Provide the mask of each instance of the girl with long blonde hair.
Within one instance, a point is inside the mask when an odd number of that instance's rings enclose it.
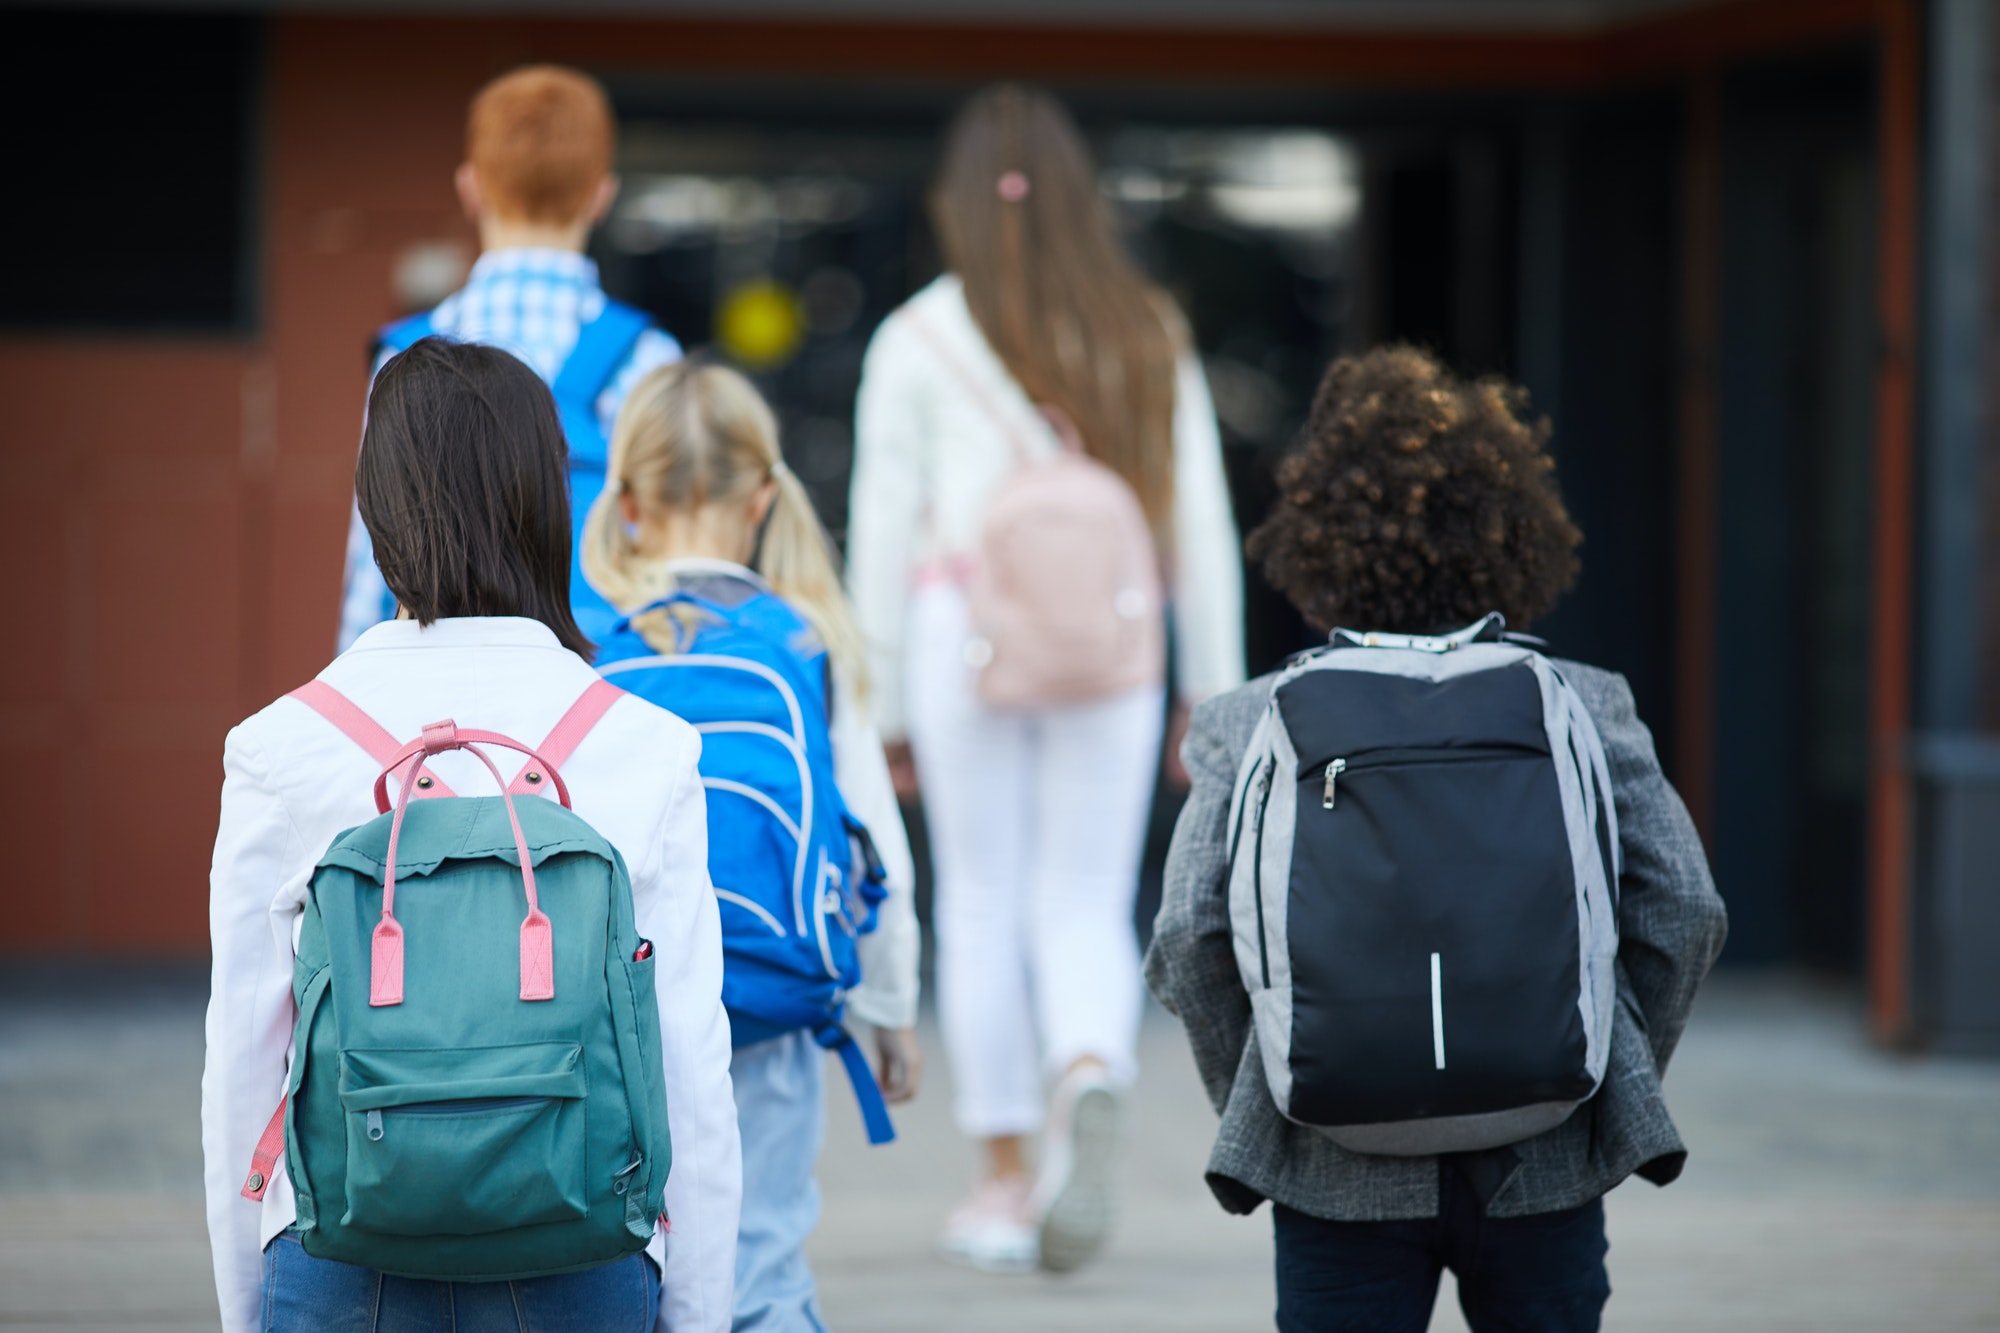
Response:
[[[876,1029],[877,1084],[891,1103],[914,1096],[922,1064],[915,1039],[918,951],[910,853],[879,735],[864,711],[866,653],[825,533],[802,485],[782,459],[775,415],[747,379],[726,367],[683,362],[655,370],[633,387],[613,431],[605,489],[586,520],[582,563],[591,583],[628,618],[599,648],[599,669],[622,686],[687,717],[706,735],[701,767],[708,790],[709,860],[724,923],[724,993],[736,1046],[731,1066],[743,1146],[743,1203],[737,1255],[736,1327],[820,1328],[804,1244],[819,1214],[814,1168],[823,1132],[825,1048],[843,1052],[866,1108],[873,1104],[867,1069],[838,1025],[841,1005]],[[824,990],[825,1017],[799,1025],[795,981],[773,988],[770,976],[801,957],[809,980]],[[887,898],[864,901],[866,862],[845,813],[871,836]],[[741,712],[742,688],[769,681],[782,707],[762,720]],[[776,741],[784,749],[766,791],[745,781],[760,770],[744,758]],[[792,873],[812,848],[822,858],[810,891]],[[817,763],[829,766],[835,799],[810,783]],[[752,645],[757,656],[722,657],[730,643]],[[839,953],[842,929],[855,939],[850,964]]]
[[[939,1007],[960,1129],[982,1147],[973,1197],[945,1224],[945,1254],[984,1269],[1074,1268],[1096,1252],[1107,1232],[1118,1097],[1133,1077],[1142,990],[1132,913],[1167,709],[1159,661],[1130,663],[1141,683],[1078,701],[1014,708],[990,703],[995,637],[972,617],[994,582],[987,514],[1018,514],[1016,480],[1069,446],[1121,479],[1145,519],[1173,607],[1178,684],[1174,712],[1242,682],[1241,567],[1214,411],[1183,320],[1169,299],[1141,274],[1118,240],[1088,146],[1059,103],[1036,89],[1001,84],[974,95],[951,128],[929,204],[948,270],[882,323],[867,354],[859,396],[849,546],[851,585],[869,656],[872,707],[906,787],[920,776],[935,868]],[[1029,1139],[1043,1132],[1038,1177],[1028,1174]],[[1065,647],[1051,634],[1033,647],[1059,657]],[[1157,637],[1138,636],[1136,652],[1157,654]]]

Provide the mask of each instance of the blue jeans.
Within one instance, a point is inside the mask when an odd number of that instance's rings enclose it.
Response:
[[[1279,1332],[1289,1333],[1423,1333],[1429,1327],[1443,1268],[1449,1267],[1457,1277],[1461,1309],[1474,1333],[1596,1333],[1610,1289],[1605,1263],[1607,1247],[1602,1200],[1572,1210],[1517,1218],[1487,1218],[1474,1190],[1455,1162],[1440,1162],[1440,1216],[1431,1219],[1377,1223],[1329,1222],[1279,1206],[1274,1208]]]
[[[264,1333],[652,1333],[660,1302],[660,1275],[650,1256],[640,1252],[590,1270],[524,1280],[489,1282],[451,1282],[392,1277],[367,1268],[308,1256],[296,1235],[286,1231],[264,1250]]]
[[[733,1333],[825,1333],[804,1246],[820,1215],[820,1197],[814,1171],[824,1138],[824,1071],[827,1057],[807,1033],[798,1032],[735,1050],[731,1067],[741,1135],[743,1191],[738,1239]]]

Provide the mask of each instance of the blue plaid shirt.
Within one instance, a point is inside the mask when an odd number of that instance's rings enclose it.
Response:
[[[488,252],[476,262],[464,287],[438,305],[431,315],[436,332],[459,340],[494,345],[514,354],[552,384],[575,345],[581,328],[600,314],[606,300],[595,263],[582,255],[560,250],[525,248]],[[394,614],[395,604],[374,562],[371,543],[356,509],[351,518],[338,648],[343,652],[362,631]],[[596,407],[607,439],[627,393],[644,374],[681,356],[680,344],[662,331],[647,330],[599,399]],[[375,369],[388,359],[385,352]]]

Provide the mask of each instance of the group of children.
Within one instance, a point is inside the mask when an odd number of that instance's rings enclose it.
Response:
[[[210,1228],[225,1329],[813,1330],[823,1327],[803,1249],[815,1222],[827,1052],[842,1058],[877,1142],[892,1134],[882,1107],[917,1095],[918,926],[896,775],[870,703],[886,669],[871,614],[856,615],[807,493],[785,463],[773,411],[734,370],[682,359],[674,340],[604,294],[583,245],[612,198],[612,116],[600,88],[576,72],[537,66],[498,79],[474,101],[458,191],[485,249],[462,292],[383,333],[358,467],[339,656],[316,681],[231,732],[212,880],[214,976],[202,1101]],[[1234,977],[1226,886],[1238,763],[1270,698],[1270,678],[1241,685],[1240,641],[1191,649],[1202,681],[1185,750],[1192,789],[1145,978],[1184,1022],[1223,1124],[1209,1178],[1225,1208],[1277,1204],[1282,1328],[1420,1328],[1441,1264],[1458,1267],[1474,1327],[1594,1328],[1603,1297],[1601,1194],[1629,1172],[1670,1179],[1682,1154],[1656,1084],[1723,927],[1704,861],[1618,677],[1572,668],[1609,750],[1623,839],[1631,1017],[1594,1116],[1497,1152],[1379,1158],[1349,1153],[1281,1116],[1254,1075],[1247,999]],[[614,1160],[578,1146],[581,1175],[540,1210],[427,1177],[430,1261],[357,1263],[336,1239],[363,1211],[355,1163],[427,1116],[450,1130],[521,1122],[483,1152],[558,1156],[570,1103],[595,1030],[536,1028],[535,957],[573,992],[578,944],[561,886],[587,835],[506,812],[471,816],[456,848],[403,866],[405,895],[438,893],[482,827],[528,899],[520,934],[520,1050],[555,1051],[553,1067],[507,1065],[474,1096],[432,1072],[397,1090],[373,1082],[418,1029],[368,1050],[310,1013],[340,972],[306,972],[334,863],[362,876],[368,1010],[420,1016],[440,944],[390,918],[399,851],[444,819],[405,810],[491,788],[484,748],[507,741],[532,752],[509,792],[559,798],[609,846],[639,945],[611,974],[608,1022],[658,1037],[624,1059],[656,1074],[672,1148],[648,1139],[643,1089]],[[1253,552],[1311,621],[1423,634],[1498,609],[1520,624],[1547,610],[1574,573],[1574,542],[1539,437],[1498,387],[1462,384],[1413,351],[1336,363]],[[1032,1036],[975,1118],[991,1173],[946,1243],[981,1267],[1033,1267],[1037,1237],[1060,1268],[1089,1257],[1110,1223],[1103,1168],[1139,1002],[1125,863],[1103,873],[1107,944],[1093,955],[1129,993],[1076,1004],[1112,1035],[1044,1053],[1061,1084],[1038,1189],[1021,1184],[1021,1137],[1041,1116]],[[1122,468],[1178,549],[1197,629],[1237,618],[1234,546],[1200,372],[1171,334],[1161,340],[1166,466]],[[955,1023],[973,1046],[1031,1021],[1026,944],[976,937],[960,905]],[[1107,743],[1071,762],[1122,760],[1135,844],[1166,703],[1156,685],[1131,704],[1133,744]],[[499,1232],[561,1255],[587,1219],[609,1217],[618,1243],[587,1262],[499,1263],[480,1254]],[[347,1175],[320,1166],[309,1116],[344,1107]],[[903,597],[912,537],[876,517],[869,541],[902,543],[888,598]],[[1540,1286],[1524,1295],[1495,1264],[1540,1246]],[[1395,1290],[1350,1281],[1390,1247]],[[975,291],[954,303],[969,347],[983,328]],[[1017,205],[1032,185],[1021,172],[997,173],[997,198]],[[1560,1231],[1527,1231],[1500,1220],[1562,1211]],[[1001,990],[964,989],[983,953]],[[448,1058],[495,1048],[466,1028]],[[354,850],[377,820],[387,857]],[[851,1015],[874,1031],[864,1052],[841,1025]],[[1021,852],[966,843],[960,859]],[[992,1006],[1019,990],[1019,1022]]]

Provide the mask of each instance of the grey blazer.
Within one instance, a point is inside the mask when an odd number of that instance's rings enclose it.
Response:
[[[1604,1194],[1633,1172],[1663,1186],[1679,1176],[1687,1153],[1662,1099],[1661,1076],[1685,1026],[1694,994],[1723,945],[1727,918],[1692,821],[1663,774],[1624,677],[1566,660],[1557,664],[1585,703],[1601,734],[1613,784],[1624,863],[1620,901],[1619,1002],[1606,1076],[1599,1092],[1561,1125],[1523,1143],[1474,1155],[1469,1163],[1492,1216],[1523,1216],[1577,1207]],[[1303,1213],[1338,1221],[1385,1221],[1438,1215],[1438,1160],[1354,1154],[1279,1115],[1268,1089],[1233,951],[1227,897],[1226,818],[1241,757],[1268,702],[1275,677],[1266,675],[1197,708],[1181,753],[1193,787],[1174,833],[1145,976],[1154,995],[1184,1023],[1198,1069],[1221,1122],[1207,1168],[1207,1182],[1225,1210],[1248,1214],[1266,1198]]]

